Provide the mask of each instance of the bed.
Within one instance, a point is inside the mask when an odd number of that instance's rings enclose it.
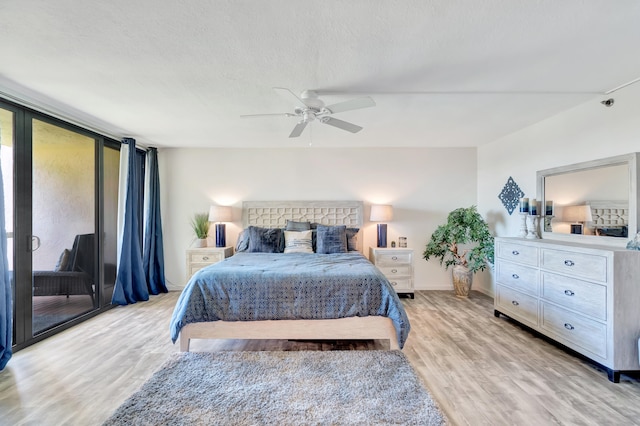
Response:
[[[308,201],[304,202],[243,202],[243,229],[253,232],[249,244],[255,249],[255,235],[278,234],[306,223],[316,225],[314,231],[314,252],[295,250],[284,253],[247,250],[241,246],[243,235],[239,239],[239,252],[233,256],[199,271],[190,279],[180,296],[173,313],[170,326],[172,341],[180,339],[180,351],[188,351],[191,339],[234,339],[349,340],[372,339],[389,341],[389,349],[401,349],[409,333],[410,325],[402,304],[386,277],[363,256],[361,232],[364,205],[357,201]],[[340,235],[343,229],[350,229],[349,240],[345,251],[328,249],[331,236]],[[287,232],[286,247],[291,248],[291,235],[308,235],[308,229]]]

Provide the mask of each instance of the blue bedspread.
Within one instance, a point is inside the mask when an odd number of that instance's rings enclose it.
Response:
[[[400,349],[404,345],[410,329],[409,321],[400,300],[385,276],[359,252],[337,254],[285,253],[240,253],[199,271],[193,276],[178,299],[170,324],[171,338],[175,343],[183,326],[190,323],[222,320],[227,321],[243,321],[293,319],[332,319],[359,316],[385,316],[392,320],[396,330]]]

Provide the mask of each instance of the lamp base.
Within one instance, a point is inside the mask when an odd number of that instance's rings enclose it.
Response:
[[[387,246],[387,224],[377,224],[377,247],[380,248],[386,248]]]
[[[225,247],[226,245],[226,227],[224,223],[217,223],[219,224],[215,224],[216,232],[216,247]]]

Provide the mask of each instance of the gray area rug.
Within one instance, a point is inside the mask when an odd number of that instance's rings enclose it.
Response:
[[[403,353],[397,351],[314,351],[183,353],[175,354],[135,393],[124,402],[104,424],[109,425],[302,425],[381,424],[436,425],[446,424],[444,417],[424,387]]]

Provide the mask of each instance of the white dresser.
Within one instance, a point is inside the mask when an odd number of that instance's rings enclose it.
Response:
[[[191,248],[186,250],[186,260],[187,282],[194,273],[203,268],[221,261],[224,259],[233,255],[233,247],[206,247],[202,248]]]
[[[413,249],[407,248],[378,248],[370,247],[369,252],[369,259],[388,279],[395,290],[397,294],[406,294],[413,299],[414,297],[414,282],[413,259]]]
[[[494,312],[496,316],[503,314],[531,328],[598,363],[607,369],[609,380],[619,382],[620,372],[640,370],[638,351],[638,338],[640,334],[640,252],[621,248],[548,240],[531,240],[516,238],[495,238],[495,287]]]

